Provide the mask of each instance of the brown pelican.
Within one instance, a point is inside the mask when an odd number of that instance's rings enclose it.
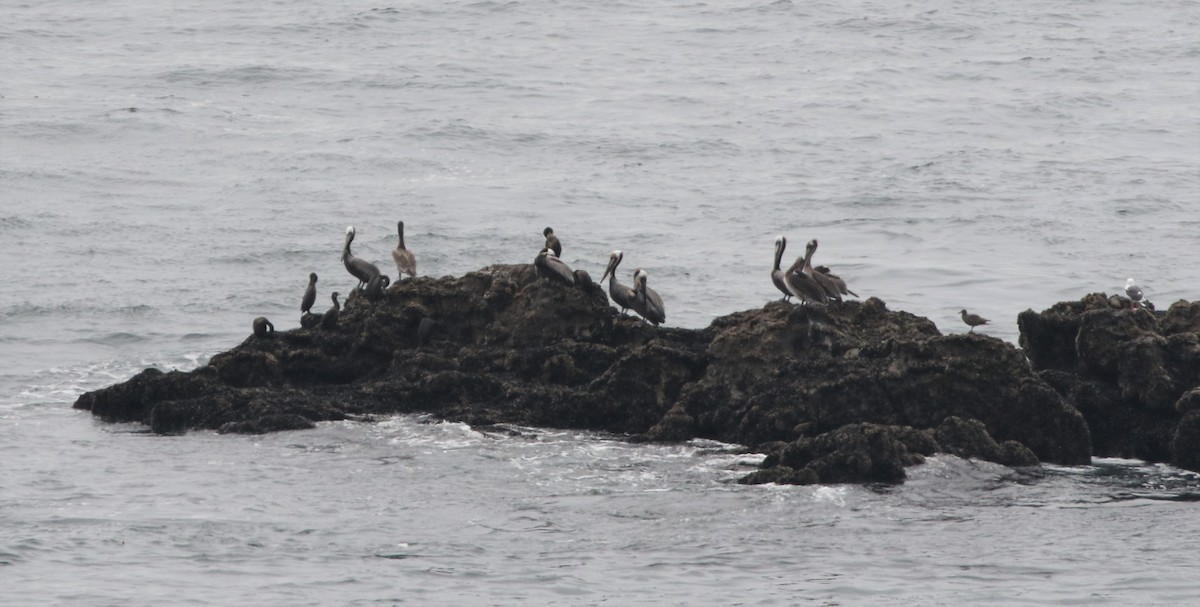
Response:
[[[372,302],[377,301],[383,297],[384,291],[390,284],[390,278],[386,275],[380,274],[371,278],[363,292],[367,299]]]
[[[963,322],[972,328],[968,331],[972,333],[974,328],[988,323],[990,321],[976,314],[969,313],[964,309],[960,311]]]
[[[274,333],[274,326],[266,317],[258,317],[253,320],[252,326],[254,334],[258,337],[263,338],[268,336]]]
[[[780,265],[783,253],[786,247],[786,238],[780,234],[775,240],[774,264],[771,273],[771,279],[774,284],[784,295],[783,300],[787,301],[793,294],[788,290],[785,278],[785,272],[781,270]]]
[[[642,268],[636,268],[634,274],[634,285],[632,307],[645,319],[655,325],[665,322],[665,309],[662,301],[658,294],[647,286],[647,274]]]
[[[543,233],[545,237],[545,243],[544,247],[553,251],[556,257],[561,257],[562,251],[562,246],[560,241],[554,234],[552,227],[546,227]]]
[[[359,283],[356,285],[356,289],[361,289],[373,277],[380,274],[379,269],[373,264],[355,256],[351,252],[350,246],[355,236],[355,230],[353,226],[349,226],[346,231],[345,241],[342,256],[342,261],[348,272],[358,279]]]
[[[534,264],[539,276],[568,285],[575,285],[575,275],[567,265],[555,256],[552,250],[544,247],[535,259]]]
[[[840,278],[840,276],[833,274],[830,269],[826,266],[821,265],[814,268],[814,270],[826,276],[833,281],[842,295],[851,295],[855,297],[859,297],[858,294],[848,289],[844,280]]]
[[[1141,288],[1137,285],[1135,283],[1134,279],[1130,277],[1126,280],[1125,291],[1134,306],[1141,306],[1143,300],[1144,294]]]
[[[405,248],[404,239],[404,221],[399,221],[397,225],[399,240],[397,247],[392,252],[392,256],[398,271],[398,281],[401,280],[403,275],[407,274],[411,277],[416,277],[416,262],[415,257],[412,252]]]
[[[339,293],[337,292],[332,292],[332,298],[333,304],[323,316],[321,320],[321,327],[324,329],[333,329],[337,327],[340,314],[340,306],[338,301]]]
[[[818,247],[818,243],[817,239],[811,239],[806,246],[806,250],[805,263],[802,271],[816,281],[826,293],[828,299],[838,303],[842,303],[841,293],[835,282],[826,275],[814,270],[811,265],[811,259]]]
[[[619,264],[623,259],[623,252],[619,250],[613,250],[610,255],[610,259],[607,267],[600,281],[602,284],[606,278],[609,278],[609,294],[614,303],[619,307],[622,314],[625,314],[627,309],[632,307],[633,291],[627,287],[618,283],[616,277],[616,270]]]
[[[811,246],[806,248],[806,254],[798,258],[784,274],[784,279],[789,291],[802,303],[810,302],[823,304],[828,302],[828,297],[824,288],[808,273],[803,271],[809,264],[811,256],[814,251]]]
[[[318,279],[317,275],[314,273],[310,273],[309,278],[309,283],[306,289],[302,300],[301,309],[302,313],[309,313],[316,300],[316,283]]]

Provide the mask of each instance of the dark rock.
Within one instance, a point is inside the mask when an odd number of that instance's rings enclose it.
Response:
[[[1028,462],[1030,451],[1043,460],[1072,465],[1090,461],[1090,439],[1082,416],[1060,396],[1081,385],[1070,377],[1038,377],[1013,345],[981,335],[941,335],[930,320],[890,310],[878,298],[827,306],[798,306],[781,302],[719,318],[701,331],[658,327],[616,313],[600,288],[573,288],[537,278],[532,265],[494,266],[459,277],[417,277],[392,285],[373,302],[352,292],[334,330],[320,330],[316,315],[304,315],[300,329],[276,333],[272,339],[250,338],[191,373],[146,371],[119,385],[82,395],[75,404],[108,420],[139,421],[164,434],[202,428],[233,432],[259,432],[306,427],[318,421],[418,412],[483,426],[501,423],[603,430],[655,441],[681,441],[699,437],[751,445],[782,444],[756,477],[774,482],[894,482],[904,478],[903,468],[943,449],[935,435],[939,428],[959,453],[1006,462]],[[1112,358],[1102,351],[1104,331],[1097,330],[1094,367],[1119,371],[1148,364],[1187,344],[1149,340],[1144,354]],[[1130,392],[1162,406],[1162,382],[1149,381]],[[1154,324],[1114,322],[1107,333],[1136,332]],[[1049,329],[1042,333],[1048,343],[1059,343],[1061,336]]]
[[[764,463],[764,470],[744,478],[742,482],[750,484],[764,482],[808,484],[815,483],[897,483],[905,478],[904,467],[924,462],[922,454],[911,452],[904,441],[905,436],[911,436],[909,428],[871,424],[850,424],[813,438],[805,437],[788,444],[772,459]]]
[[[1093,293],[1076,302],[1060,303],[1040,313],[1028,310],[1019,316],[1020,341],[1039,376],[1082,413],[1089,426],[1094,454],[1170,462],[1197,470],[1195,459],[1187,455],[1189,431],[1183,422],[1200,404],[1200,303],[1176,302],[1165,312],[1155,312],[1151,307],[1130,305],[1127,299],[1115,296],[1122,305],[1114,308],[1108,296]]]
[[[1038,459],[1030,449],[1016,441],[1006,441],[999,445],[988,433],[983,423],[973,419],[968,420],[957,417],[947,417],[937,429],[934,435],[941,451],[965,458],[976,458],[999,463],[1010,466],[1030,466],[1038,464]]]

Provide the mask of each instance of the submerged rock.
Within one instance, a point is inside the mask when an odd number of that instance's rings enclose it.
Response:
[[[827,306],[799,306],[778,302],[719,318],[708,328],[696,330],[655,327],[615,312],[601,289],[559,284],[537,276],[531,265],[494,266],[459,277],[418,277],[393,284],[374,302],[355,292],[345,303],[336,330],[322,330],[309,320],[302,328],[275,333],[273,339],[250,338],[191,373],[146,371],[125,382],[80,396],[75,405],[107,420],[142,422],[161,434],[197,429],[255,433],[308,427],[315,422],[381,414],[421,412],[478,425],[504,423],[610,431],[652,441],[682,441],[698,437],[763,447],[772,453],[750,482],[898,482],[905,468],[937,450],[1019,466],[1040,460],[1073,465],[1089,461],[1091,440],[1082,415],[1033,370],[1022,353],[1008,343],[982,335],[941,335],[930,320],[890,310],[878,298]]]

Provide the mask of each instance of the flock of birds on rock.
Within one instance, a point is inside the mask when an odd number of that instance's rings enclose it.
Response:
[[[774,263],[770,275],[772,282],[783,295],[782,302],[795,297],[799,305],[841,303],[844,296],[859,296],[848,288],[845,281],[826,266],[812,266],[812,259],[819,246],[815,238],[807,243],[804,255],[797,258],[786,271],[780,267],[788,239],[781,235],[775,239]],[[619,283],[616,272],[624,257],[623,251],[615,250],[610,253],[609,261],[600,282],[608,281],[608,294],[623,315],[631,308],[646,321],[656,326],[666,321],[665,307],[659,294],[648,286],[648,273],[640,267],[634,269],[632,287]],[[585,270],[572,270],[561,260],[562,243],[549,226],[542,231],[546,242],[533,261],[537,276],[566,285],[590,287],[594,284]],[[354,288],[370,301],[377,301],[391,282],[389,276],[382,273],[376,265],[352,254],[351,245],[357,232],[351,225],[346,230],[341,259],[345,269],[359,281]],[[341,311],[338,292],[332,292],[332,306],[322,315],[313,315],[311,310],[316,300],[317,274],[311,272],[301,305],[303,327],[319,326],[323,329],[336,329]],[[415,255],[405,246],[403,220],[397,223],[398,243],[392,253],[399,281],[406,275],[413,279],[417,274]],[[1124,290],[1135,307],[1147,307],[1142,290],[1129,277]],[[274,332],[274,326],[264,316],[253,320],[254,335],[262,337]],[[987,319],[963,309],[960,313],[962,320],[970,329],[990,323]],[[427,337],[433,323],[422,321],[420,332]]]

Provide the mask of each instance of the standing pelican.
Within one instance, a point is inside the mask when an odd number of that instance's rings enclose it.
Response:
[[[317,275],[314,273],[310,273],[309,278],[309,283],[305,291],[302,301],[301,308],[302,314],[309,313],[316,300],[316,283],[318,279]]]
[[[785,275],[780,266],[783,253],[786,247],[786,238],[780,234],[775,240],[774,264],[771,273],[771,279],[774,284],[784,295],[783,300],[786,301],[793,295],[787,287]]]
[[[398,276],[397,281],[401,280],[404,274],[408,274],[410,278],[416,276],[416,262],[415,257],[412,252],[406,249],[404,241],[404,221],[399,221],[397,225],[398,235],[399,239],[397,247],[392,251],[392,256],[398,271]]]
[[[824,304],[828,302],[828,297],[824,288],[808,273],[803,271],[809,264],[814,248],[806,246],[806,254],[798,258],[784,274],[784,279],[789,291],[803,304],[809,302]]]
[[[363,287],[371,278],[380,274],[379,269],[373,264],[355,256],[351,252],[350,246],[355,236],[355,230],[352,226],[348,226],[346,232],[345,241],[342,256],[342,261],[348,272],[360,281],[355,288],[361,290]]]
[[[1135,307],[1142,305],[1144,294],[1141,288],[1135,284],[1134,278],[1129,277],[1126,282],[1125,289],[1126,293]]]
[[[321,327],[324,329],[333,329],[337,327],[340,314],[340,306],[338,301],[339,293],[337,292],[332,292],[332,298],[333,304],[323,316],[321,320]]]
[[[807,243],[806,250],[805,263],[803,268],[803,272],[817,282],[825,292],[828,299],[838,303],[842,303],[841,293],[834,281],[825,274],[815,271],[811,265],[811,259],[818,247],[818,243],[817,239],[812,239]]]
[[[623,259],[623,252],[619,250],[613,250],[610,255],[610,259],[607,267],[600,281],[602,284],[606,278],[609,278],[609,294],[614,303],[619,306],[622,314],[625,314],[627,309],[632,307],[633,294],[632,290],[625,286],[618,283],[616,276],[616,270],[619,264]]]
[[[662,300],[656,292],[647,286],[647,274],[642,268],[636,268],[634,274],[634,285],[632,307],[645,319],[655,325],[665,322],[665,310]]]
[[[570,285],[575,285],[575,275],[567,265],[555,256],[552,250],[544,247],[535,259],[534,265],[539,275],[548,279]]]
[[[973,332],[973,328],[989,323],[990,321],[976,314],[969,313],[964,309],[959,312],[964,323],[971,327],[969,332]]]
[[[555,236],[552,227],[546,227],[543,232],[545,239],[545,247],[553,251],[556,257],[561,258],[562,250],[562,246],[560,240]]]

